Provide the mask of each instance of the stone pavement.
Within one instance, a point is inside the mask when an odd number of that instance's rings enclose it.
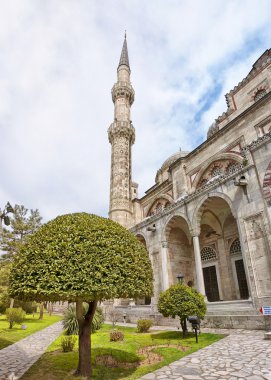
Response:
[[[62,322],[60,321],[19,341],[1,350],[0,351],[0,380],[17,380],[37,361],[47,348],[59,335],[63,330]]]
[[[162,368],[152,373],[145,375],[138,380],[197,380],[271,380],[271,340],[264,340],[264,331],[232,330],[224,330],[202,329],[203,332],[218,332],[225,333],[230,335],[220,341],[189,355]]]

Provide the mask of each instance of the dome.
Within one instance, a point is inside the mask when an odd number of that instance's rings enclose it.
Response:
[[[161,183],[167,179],[169,174],[168,173],[169,166],[179,159],[180,158],[184,157],[190,152],[184,151],[179,151],[172,155],[166,160],[165,161],[161,167],[157,172],[155,180],[156,183]]]
[[[162,171],[167,168],[176,161],[180,158],[184,157],[190,152],[184,151],[179,151],[177,152],[169,157],[170,158],[167,158],[161,167],[161,169]]]

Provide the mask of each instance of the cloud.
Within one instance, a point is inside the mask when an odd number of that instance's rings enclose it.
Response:
[[[2,205],[7,201],[23,204],[29,208],[38,208],[46,220],[63,213],[83,210],[106,216],[109,202],[110,146],[107,137],[107,129],[112,121],[114,108],[110,92],[114,82],[125,28],[127,32],[130,63],[132,72],[131,80],[135,90],[135,102],[132,108],[132,118],[136,131],[136,142],[133,148],[133,179],[140,184],[140,193],[153,185],[156,171],[167,157],[179,149],[191,150],[205,139],[207,129],[214,119],[226,109],[224,95],[248,73],[255,60],[269,47],[270,35],[269,21],[271,13],[269,0],[253,1],[169,1],[151,0],[145,3],[134,0],[109,1],[63,0],[55,1],[31,0],[7,2],[3,0],[1,4],[0,25],[0,102],[1,176],[0,196]]]

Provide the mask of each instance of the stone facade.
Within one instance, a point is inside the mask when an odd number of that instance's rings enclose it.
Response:
[[[208,132],[207,140],[191,152],[178,152],[168,158],[157,172],[154,184],[140,200],[137,196],[137,185],[131,181],[131,148],[135,138],[135,133],[130,121],[130,107],[134,98],[134,94],[130,82],[130,71],[126,40],[121,55],[127,55],[127,62],[121,59],[118,69],[118,82],[114,86],[112,91],[115,108],[115,120],[109,129],[109,138],[112,148],[110,205],[110,217],[130,229],[147,248],[152,262],[155,280],[154,296],[151,301],[137,300],[132,315],[142,314],[142,307],[148,314],[156,314],[159,293],[177,281],[176,276],[181,272],[184,276],[184,282],[196,287],[208,299],[208,310],[212,310],[212,303],[226,304],[225,309],[220,309],[220,315],[238,314],[238,306],[243,316],[242,302],[249,302],[250,314],[256,315],[260,306],[271,305],[271,49],[263,53],[253,66],[248,76],[226,95],[228,109],[211,126]],[[233,308],[226,302],[234,302]]]

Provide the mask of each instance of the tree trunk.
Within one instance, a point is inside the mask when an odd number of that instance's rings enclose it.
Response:
[[[11,298],[10,301],[10,308],[12,309],[14,305],[14,298]]]
[[[38,319],[41,320],[43,319],[44,308],[44,304],[45,303],[41,302],[39,307],[40,311],[40,314]]]
[[[53,307],[53,306],[52,302],[48,302],[47,306],[47,310],[50,317],[52,315]]]
[[[78,366],[75,374],[78,376],[91,377],[92,372],[91,359],[91,325],[93,318],[97,305],[97,301],[93,301],[88,303],[89,307],[87,312],[85,316],[83,316],[83,305],[82,301],[76,301],[76,313],[79,326],[79,357]]]
[[[187,327],[186,318],[184,317],[185,318],[180,318],[180,321],[182,329],[183,335],[183,337],[184,339],[187,334],[187,330],[188,332]]]

